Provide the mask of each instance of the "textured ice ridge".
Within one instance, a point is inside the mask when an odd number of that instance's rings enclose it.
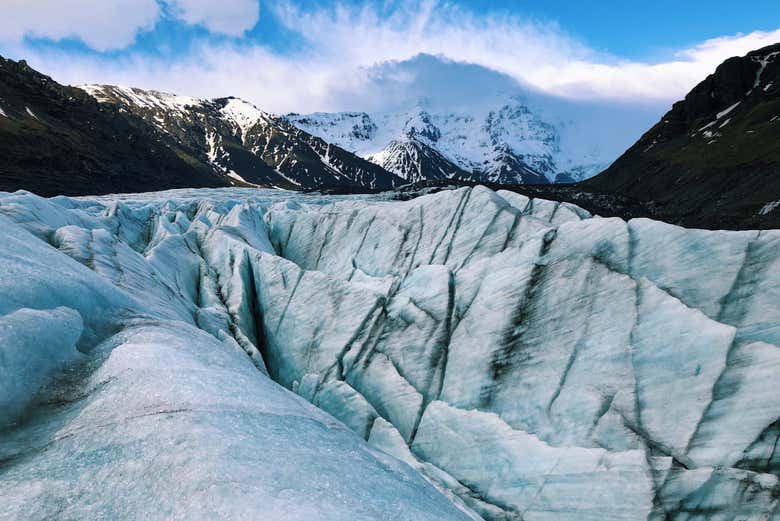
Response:
[[[592,216],[578,207],[478,187],[445,191],[401,202],[375,197],[304,196],[280,191],[202,190],[84,199],[41,199],[26,193],[0,195],[0,221],[5,239],[0,246],[0,351],[3,355],[0,419],[12,425],[0,435],[0,480],[9,518],[43,519],[64,510],[66,517],[112,516],[166,518],[241,518],[258,511],[270,518],[458,518],[553,520],[771,519],[778,513],[780,415],[774,385],[780,366],[780,231],[724,232],[690,230],[644,219],[625,221]],[[272,383],[266,375],[339,420],[371,445],[409,464],[452,501],[456,509],[405,466],[363,444],[336,421]]]

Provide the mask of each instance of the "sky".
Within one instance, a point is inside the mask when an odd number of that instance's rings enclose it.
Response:
[[[623,105],[661,113],[727,58],[780,40],[780,8],[775,1],[753,0],[748,10],[742,3],[716,0],[677,2],[662,0],[647,2],[606,0],[599,2],[500,0],[374,0],[111,0],[0,0],[0,55],[15,59],[26,59],[32,66],[65,84],[108,83],[150,88],[201,97],[239,96],[273,113],[380,109],[397,101],[398,93],[422,89],[425,96],[450,90],[454,82],[461,83],[462,103],[471,95],[507,82],[552,98]],[[432,71],[440,63],[462,66],[459,77],[447,73],[437,80]]]

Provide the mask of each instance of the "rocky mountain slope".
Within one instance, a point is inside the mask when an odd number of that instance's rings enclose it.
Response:
[[[142,191],[184,187],[261,186],[300,189],[342,188],[363,189],[388,189],[403,183],[402,179],[376,165],[259,110],[249,103],[233,98],[206,100],[113,86],[87,86],[82,89],[63,86],[32,69],[26,63],[0,59],[0,190],[10,191],[26,189],[42,195],[71,195]]]
[[[578,155],[562,147],[559,129],[535,113],[519,95],[507,96],[496,95],[489,103],[463,109],[440,108],[423,101],[406,111],[367,114],[363,112],[292,114],[285,117],[296,126],[365,157],[411,182],[435,179],[464,179],[502,184],[541,184],[576,181],[589,177],[604,168],[604,159],[594,152]]]
[[[212,167],[217,173],[251,184],[286,188],[309,189],[333,187],[348,187],[388,189],[403,183],[401,179],[376,165],[291,125],[285,120],[263,112],[250,103],[236,98],[206,100],[125,87],[88,85],[81,87],[103,104],[111,104],[140,117],[168,136],[192,155]]]
[[[119,191],[137,191],[184,187],[214,187],[230,185],[226,179],[214,175],[211,168],[203,164],[185,150],[170,143],[164,135],[141,120],[112,106],[101,105],[80,89],[63,86],[30,68],[26,63],[0,58],[0,191],[12,191],[22,188],[44,195],[105,193]]]
[[[780,512],[779,416],[774,381],[780,362],[780,231],[712,232],[686,229],[646,219],[598,218],[575,206],[479,187],[451,190],[393,203],[380,196],[309,196],[277,190],[197,190],[74,200],[62,197],[46,200],[27,194],[0,195],[0,222],[7,236],[0,249],[0,348],[4,362],[0,375],[0,419],[11,426],[0,432],[0,480],[5,500],[0,519],[112,518],[142,515],[148,519],[266,518],[271,519],[408,519],[645,520],[775,519]],[[342,421],[357,435],[270,382],[268,377]],[[453,501],[457,511],[410,471],[410,466]],[[376,447],[406,463],[388,459]]]
[[[678,103],[634,145],[604,172],[583,184],[583,188],[603,191],[653,202],[659,218],[686,224],[695,223],[706,227],[780,228],[780,43],[737,57],[728,59]]]

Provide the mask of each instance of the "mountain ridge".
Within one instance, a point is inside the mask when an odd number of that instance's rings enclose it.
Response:
[[[385,189],[400,185],[402,180],[378,166],[290,125],[287,121],[259,109],[249,102],[234,97],[202,99],[134,88],[106,85],[85,85],[80,87],[103,103],[114,104],[144,119],[185,146],[194,155],[211,165],[217,172],[250,184],[297,189],[313,189],[338,185]]]
[[[253,186],[305,190],[338,188],[391,190],[405,181],[381,167],[293,126],[283,119],[257,109],[254,105],[234,97],[203,99],[129,87],[88,85],[79,87],[65,86],[32,68],[23,60],[18,62],[0,57],[0,154],[4,159],[0,165],[0,191],[29,190],[44,196],[67,195],[96,195],[109,193],[152,191],[179,188],[211,188],[233,186]]]
[[[18,62],[0,57],[0,158],[0,190],[9,191],[27,189],[43,195],[76,195],[108,193],[120,189],[127,191],[154,190],[173,188],[229,186],[228,182],[212,175],[210,171],[182,149],[172,145],[164,135],[151,128],[140,119],[109,106],[102,106],[93,98],[79,89],[60,85],[49,77],[34,70],[23,60]]]
[[[658,206],[660,218],[685,224],[695,214],[715,226],[722,222],[746,228],[780,227],[780,132],[780,43],[749,52],[746,56],[728,58],[710,75],[695,87],[604,172],[582,184],[582,188],[620,194],[644,201],[651,201]]]
[[[488,105],[472,108],[435,109],[424,99],[406,110],[385,112],[348,112],[300,114],[293,113],[284,116],[296,126],[337,144],[384,167],[411,182],[427,179],[460,179],[507,184],[542,184],[577,181],[594,174],[606,164],[597,160],[582,158],[574,162],[562,147],[559,129],[536,114],[520,95],[496,95]],[[422,174],[432,162],[433,168],[427,175]]]
[[[559,165],[568,159],[561,149],[562,129],[544,122],[520,96],[509,96],[511,102],[496,110],[492,93],[480,106],[485,119],[457,110],[432,110],[424,99],[408,111],[379,114],[359,112],[272,115],[237,97],[203,99],[119,86],[66,87],[29,67],[24,61],[0,60],[0,151],[5,159],[0,169],[0,190],[28,189],[43,195],[77,195],[144,191],[191,187],[256,186],[357,193],[402,188],[399,199],[421,187],[434,191],[453,185],[483,184],[554,200],[572,202],[598,214],[628,218],[645,216],[689,227],[735,229],[780,228],[780,43],[726,60],[610,166],[596,177],[572,184],[598,170],[597,153],[587,156],[587,139],[578,148],[579,165],[561,173]]]

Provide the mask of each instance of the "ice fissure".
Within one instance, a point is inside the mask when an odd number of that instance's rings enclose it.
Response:
[[[764,520],[779,508],[778,410],[772,383],[780,368],[780,233],[693,231],[645,219],[602,219],[574,206],[478,187],[439,192],[400,202],[377,196],[308,196],[279,191],[225,189],[74,199],[41,199],[26,193],[0,194],[0,218],[9,241],[0,247],[4,269],[0,276],[0,338],[5,338],[3,371],[18,371],[20,359],[29,372],[3,384],[14,401],[0,401],[0,418],[8,427],[0,433],[0,480],[7,484],[11,515],[42,519],[61,508],[105,515],[126,513],[139,493],[129,487],[138,471],[128,461],[152,446],[160,473],[144,492],[160,506],[151,519],[171,517],[185,499],[199,508],[194,518],[262,511],[302,520],[316,511],[321,518],[399,519],[708,519],[719,516]],[[58,469],[97,425],[96,447],[128,472],[120,501],[109,507],[90,499],[88,475],[62,476]],[[288,488],[259,491],[268,464],[281,465],[278,478]],[[158,493],[182,464],[195,481],[178,483],[166,498]],[[215,474],[255,486],[249,500],[240,489],[210,481]],[[79,460],[79,468],[111,472],[98,458]],[[209,455],[209,437],[227,439],[228,449]],[[312,477],[296,483],[296,465],[312,470]],[[247,454],[250,447],[273,447],[267,455]],[[34,268],[53,265],[66,280]],[[350,483],[330,479],[344,467]],[[46,472],[59,477],[58,485],[41,481]],[[289,391],[336,418],[357,436]],[[81,493],[63,507],[58,496]],[[197,456],[210,461],[207,468],[195,464]],[[313,455],[318,442],[329,455]],[[317,475],[330,486],[317,487]]]

